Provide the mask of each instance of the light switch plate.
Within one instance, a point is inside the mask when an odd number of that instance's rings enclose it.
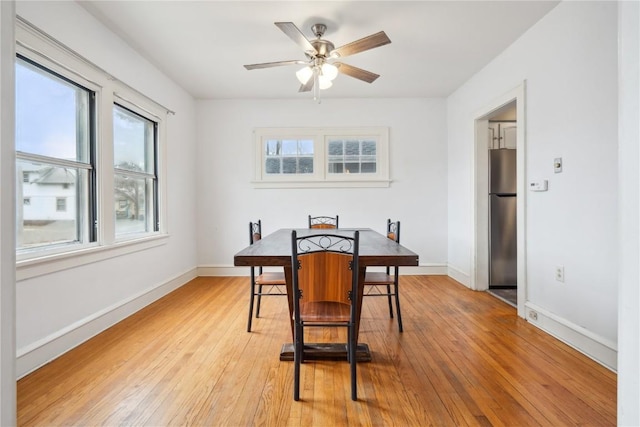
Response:
[[[557,173],[561,173],[562,171],[562,158],[560,157],[554,159],[554,172]]]

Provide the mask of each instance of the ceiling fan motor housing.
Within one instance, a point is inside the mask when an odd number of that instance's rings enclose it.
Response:
[[[310,56],[311,59],[313,56],[322,57],[328,57],[330,53],[335,49],[334,44],[327,40],[319,39],[314,40],[310,40],[311,45],[316,49],[317,53],[316,55]]]

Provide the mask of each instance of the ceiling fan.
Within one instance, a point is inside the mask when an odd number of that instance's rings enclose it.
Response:
[[[306,66],[295,73],[301,84],[298,92],[307,92],[313,90],[315,99],[319,99],[319,90],[330,88],[333,80],[340,73],[347,75],[366,82],[371,83],[377,79],[379,75],[363,69],[340,62],[334,62],[334,60],[392,43],[383,30],[379,32],[336,48],[332,42],[322,38],[327,28],[323,23],[316,23],[311,28],[317,39],[308,40],[293,22],[275,22],[276,26],[282,30],[287,36],[302,48],[308,60],[293,60],[243,65],[248,70],[302,64]]]

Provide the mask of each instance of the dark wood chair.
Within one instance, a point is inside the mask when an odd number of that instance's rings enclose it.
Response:
[[[394,318],[393,307],[393,303],[392,299],[395,299],[396,312],[399,332],[403,332],[403,328],[398,289],[399,273],[398,265],[393,267],[386,267],[386,272],[366,272],[364,287],[364,296],[386,296],[388,299],[390,318]],[[393,222],[388,218],[387,223],[386,234],[388,238],[400,244],[400,221]]]
[[[339,218],[337,214],[335,217],[325,216],[321,216],[313,217],[309,214],[308,219],[309,228],[322,229],[334,229],[338,228],[338,222]]]
[[[257,319],[260,315],[261,301],[262,296],[287,296],[284,272],[263,272],[263,267],[251,267],[250,274],[250,284],[251,288],[249,314],[248,319],[247,332],[251,331],[255,296],[257,296],[257,303],[255,316]],[[251,245],[260,240],[262,236],[261,225],[261,220],[249,223],[249,236]]]
[[[294,229],[292,236],[293,307],[294,333],[294,400],[300,400],[300,374],[301,364],[304,360],[304,330],[308,327],[341,327],[347,329],[347,357],[350,364],[351,382],[351,399],[357,401],[356,372],[356,347],[357,343],[356,314],[358,303],[358,268],[359,232],[355,231],[352,237],[325,233],[317,235],[298,237]]]

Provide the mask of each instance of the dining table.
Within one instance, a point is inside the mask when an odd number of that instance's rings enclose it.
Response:
[[[417,254],[391,239],[369,228],[310,229],[284,228],[278,230],[236,253],[234,259],[234,266],[245,266],[282,267],[285,275],[292,341],[294,333],[293,304],[292,252],[291,247],[292,231],[295,230],[298,236],[328,233],[349,236],[353,236],[355,230],[359,231],[359,242],[358,303],[356,307],[356,342],[358,342],[358,335],[364,288],[364,279],[367,267],[406,266],[418,266],[419,258]],[[305,343],[305,359],[346,359],[346,348],[344,344],[326,343]],[[358,343],[356,357],[359,362],[371,360],[371,352],[367,343]],[[280,360],[293,360],[293,343],[284,343],[280,355]]]

